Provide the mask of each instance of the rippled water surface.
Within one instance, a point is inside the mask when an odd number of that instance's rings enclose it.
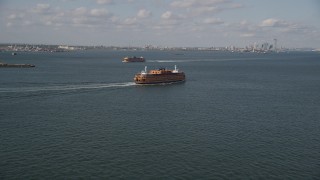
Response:
[[[0,68],[0,179],[76,179],[80,178],[117,179],[282,179],[320,179],[320,54],[315,52],[266,54],[184,51],[82,51],[65,53],[19,53],[15,56],[5,52],[0,52],[0,60],[9,63],[22,63],[35,64],[36,68]],[[185,72],[187,79],[185,83],[166,85],[141,86],[133,83],[133,76],[147,65],[149,69],[162,67],[173,68],[175,64]],[[128,56],[143,56],[148,60],[144,63],[122,63],[121,58]]]

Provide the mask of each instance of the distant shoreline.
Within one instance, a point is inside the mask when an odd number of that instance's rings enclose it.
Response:
[[[150,45],[141,47],[135,46],[102,46],[104,45],[98,46],[80,46],[76,45],[72,46],[64,45],[54,45],[32,44],[26,44],[4,43],[0,44],[0,52],[67,52],[87,50],[100,49],[104,50],[127,51],[154,51],[152,50],[161,51],[213,51],[236,52],[242,52],[263,53],[267,53],[272,52],[276,53],[280,52],[297,51],[320,51],[320,49],[314,48],[286,48],[282,47],[278,48],[274,48],[271,44],[267,44],[270,46],[262,46],[254,45],[243,47],[228,46],[224,47],[170,47],[154,46]]]

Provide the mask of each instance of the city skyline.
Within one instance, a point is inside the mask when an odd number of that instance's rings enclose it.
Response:
[[[305,47],[320,48],[320,24],[318,20],[320,16],[320,2],[313,0],[301,1],[297,0],[267,1],[242,0],[238,1],[230,0],[208,0],[204,1],[188,0],[104,0],[66,0],[48,1],[32,0],[28,1],[10,0],[1,0],[0,5],[0,27],[1,31],[0,38],[0,43],[60,44],[74,45],[135,46],[142,46],[148,44],[173,47],[191,47],[244,46],[255,43],[271,42],[276,38],[279,47],[283,46],[291,48],[296,47],[301,48]]]

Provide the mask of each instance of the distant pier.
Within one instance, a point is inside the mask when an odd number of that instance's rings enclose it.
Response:
[[[32,64],[12,64],[0,63],[0,68],[31,68],[36,66]]]

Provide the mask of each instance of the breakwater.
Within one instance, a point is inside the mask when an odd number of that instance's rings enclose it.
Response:
[[[12,64],[0,63],[0,68],[26,68],[35,67],[35,65],[31,64]]]

